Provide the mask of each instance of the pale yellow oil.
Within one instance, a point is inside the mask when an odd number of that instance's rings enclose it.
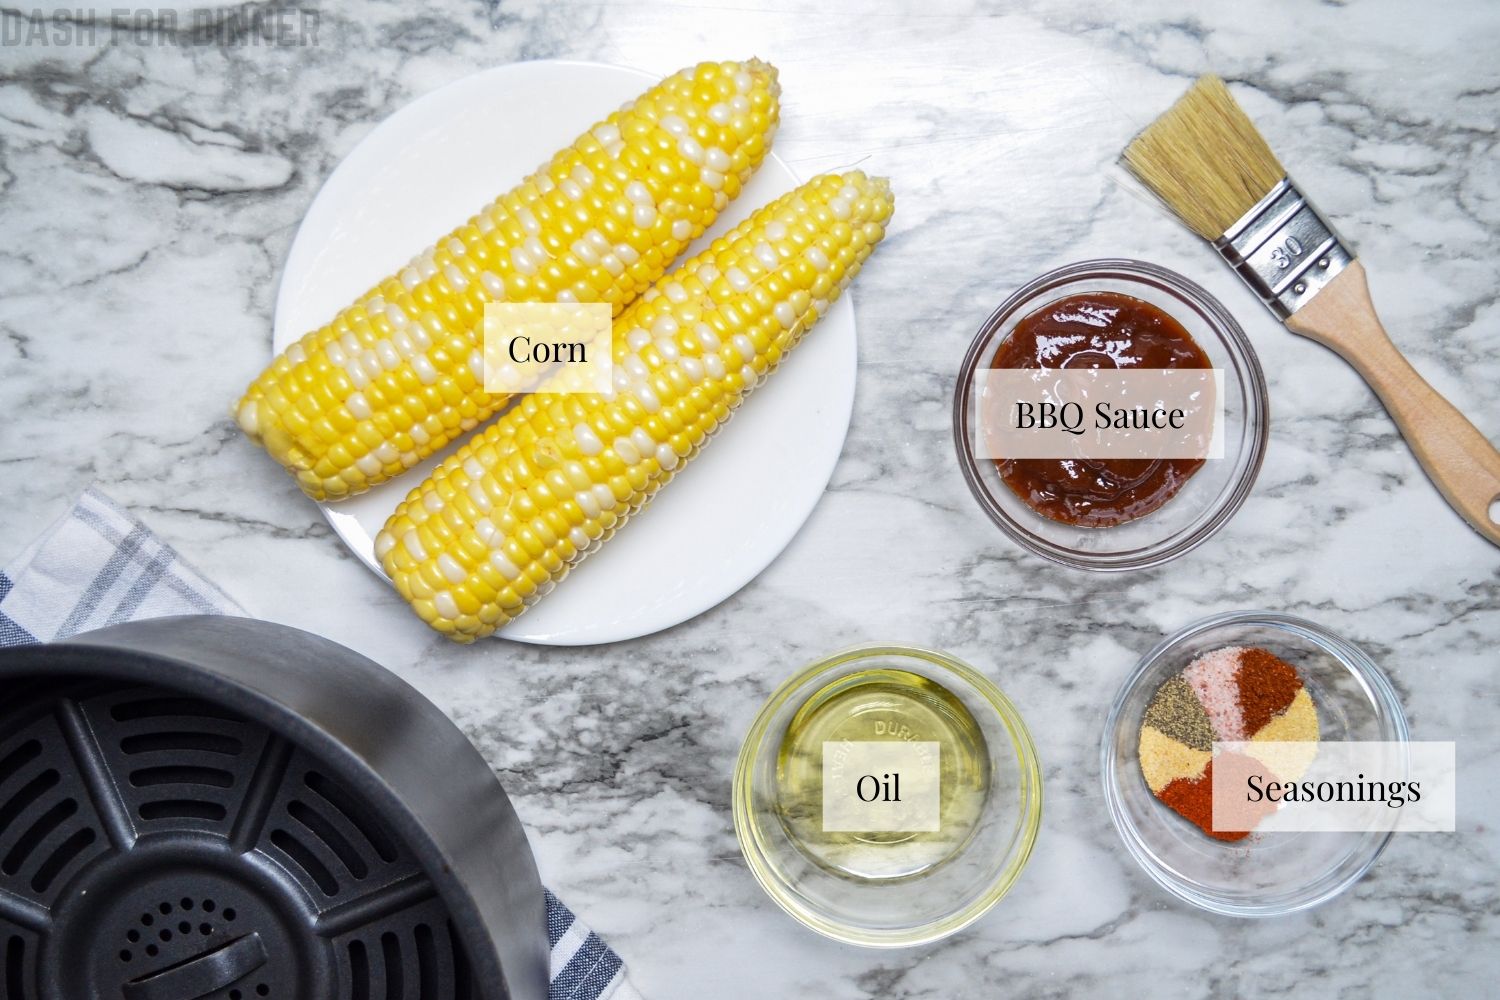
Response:
[[[875,668],[843,676],[813,694],[791,720],[778,754],[776,800],[779,817],[788,836],[811,861],[826,870],[855,879],[900,879],[926,874],[962,850],[975,831],[990,788],[989,752],[983,733],[962,701],[930,678],[901,669]],[[939,830],[914,832],[826,832],[823,828],[823,744],[883,740],[932,741],[939,744]]]

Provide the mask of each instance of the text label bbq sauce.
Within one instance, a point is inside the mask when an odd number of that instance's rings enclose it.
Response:
[[[994,356],[992,368],[1119,368],[1124,369],[1211,368],[1210,360],[1181,324],[1153,304],[1115,292],[1090,292],[1061,298],[1022,318]],[[1002,480],[1021,499],[1040,514],[1054,520],[1086,527],[1110,527],[1147,515],[1168,502],[1203,464],[1203,459],[999,459],[997,463]]]

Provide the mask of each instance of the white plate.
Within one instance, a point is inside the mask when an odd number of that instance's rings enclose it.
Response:
[[[497,634],[519,642],[560,645],[605,643],[646,635],[685,621],[725,600],[766,568],[794,536],[822,495],[842,448],[852,409],[856,369],[856,338],[852,306],[846,294],[778,372],[753,397],[698,459],[612,541],[578,567],[552,594]],[[324,184],[299,228],[282,277],[276,305],[273,346],[279,352],[304,333],[328,321],[339,309],[521,179],[597,120],[650,86],[655,78],[620,66],[539,60],[500,66],[454,82],[415,101],[386,119],[356,146]],[[361,560],[384,579],[373,556],[373,538],[400,500],[440,459],[439,455],[404,475],[349,501],[320,505],[334,530]],[[773,154],[690,254],[799,181],[791,169]]]

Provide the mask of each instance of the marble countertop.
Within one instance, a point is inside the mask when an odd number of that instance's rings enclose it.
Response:
[[[1472,995],[1500,979],[1500,798],[1488,795],[1500,756],[1500,556],[1464,525],[1428,483],[1368,388],[1332,353],[1282,330],[1215,256],[1124,180],[1112,163],[1122,144],[1206,69],[1224,74],[1288,166],[1361,253],[1385,322],[1424,375],[1499,439],[1500,213],[1500,6],[1480,2],[1413,5],[1392,0],[1228,5],[1043,1],[1024,5],[902,1],[861,16],[857,4],[434,2],[323,5],[314,45],[224,47],[113,42],[0,48],[0,560],[10,559],[91,482],[129,508],[252,611],[351,644],[417,684],[473,737],[515,798],[549,883],[621,953],[645,997],[914,998],[1021,996]],[[433,636],[335,540],[314,506],[228,423],[225,405],[267,359],[276,279],[299,221],[322,180],[372,125],[415,96],[479,68],[517,59],[572,56],[667,72],[694,60],[755,54],[778,64],[786,94],[777,150],[804,174],[852,164],[892,177],[900,202],[888,242],[859,281],[860,381],[848,443],[826,495],[800,535],[767,572],[724,605],[664,634],[605,648],[538,649],[497,641],[459,648]],[[1126,857],[1103,807],[1097,761],[1104,713],[1132,662],[1166,633],[1209,613],[1259,607],[1307,616],[1358,642],[1391,674],[1417,738],[1458,741],[1460,833],[1398,836],[1372,872],[1345,896],[1306,914],[1254,923],[1204,915],[1169,898]],[[1216,293],[1245,326],[1269,375],[1271,447],[1253,496],[1217,538],[1169,567],[1117,577],[1061,571],[1017,550],[973,504],[953,460],[949,424],[953,374],[976,325],[1005,294],[1040,271],[1086,256],[1139,256],[1183,272]],[[940,646],[982,667],[1021,707],[1041,750],[1048,801],[1037,851],[1014,892],[974,928],[928,948],[878,953],[829,943],[782,915],[746,872],[731,829],[728,783],[740,739],[761,701],[790,670],[841,645],[877,637]]]

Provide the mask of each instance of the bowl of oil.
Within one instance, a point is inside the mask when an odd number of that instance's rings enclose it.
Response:
[[[870,947],[904,947],[944,938],[977,920],[1009,891],[1029,858],[1041,821],[1041,775],[1032,739],[1019,713],[998,687],[974,668],[944,653],[908,646],[873,644],[845,650],[813,663],[780,685],[759,713],[742,746],[734,778],[733,802],[736,831],[749,869],[774,901],[803,924],[833,939]]]

